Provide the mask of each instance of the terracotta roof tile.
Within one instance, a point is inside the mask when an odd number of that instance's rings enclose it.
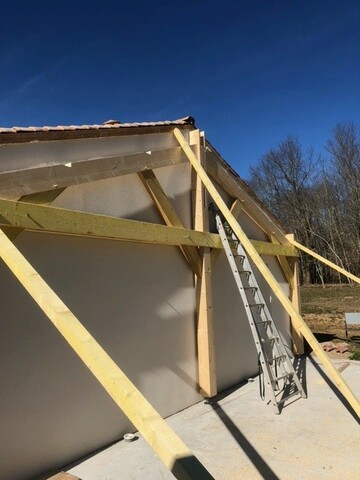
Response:
[[[150,127],[178,125],[194,125],[195,121],[193,117],[190,116],[175,120],[152,122],[128,123],[122,123],[115,120],[108,120],[102,124],[84,125],[71,125],[65,126],[61,125],[55,126],[48,126],[34,127],[36,126],[22,127],[16,126],[8,128],[4,127],[0,127],[0,134],[6,133],[37,132],[83,130],[119,129],[123,128],[140,127]]]

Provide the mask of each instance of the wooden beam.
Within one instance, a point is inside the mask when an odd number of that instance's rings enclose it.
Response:
[[[198,232],[194,230],[170,227],[162,225],[107,216],[81,212],[52,207],[0,199],[0,227],[5,226],[19,227],[29,230],[100,238],[104,238],[145,243],[176,246],[180,245],[197,246],[216,248],[223,248],[218,235],[205,232]]]
[[[48,191],[35,193],[34,194],[26,195],[20,198],[20,201],[28,203],[33,203],[41,205],[50,205],[66,188],[62,188],[60,189],[56,189]],[[13,228],[3,227],[3,230],[11,241],[13,241],[20,236],[24,229],[22,228]]]
[[[238,199],[242,202],[244,210],[251,219],[255,221],[265,233],[273,235],[281,244],[290,245],[284,231],[271,215],[266,211],[264,206],[261,206],[260,202],[251,191],[244,181],[234,174],[221,157],[209,143],[207,149],[207,172],[230,196]]]
[[[216,366],[215,353],[213,314],[212,278],[211,271],[211,255],[209,247],[202,250],[202,275],[196,279],[197,322],[198,371],[200,392],[204,397],[209,398],[215,396],[217,392]],[[209,214],[207,196],[201,180],[197,174],[195,179],[193,192],[194,212],[194,228],[207,233],[209,230]],[[197,162],[204,165],[206,161],[205,157],[202,153],[200,147],[202,139],[199,130],[195,130],[190,133],[190,139],[196,147],[194,156]]]
[[[281,257],[298,257],[297,249],[287,245],[275,244],[271,242],[267,242],[258,240],[253,240],[252,238],[251,242],[259,254],[266,255],[273,255]]]
[[[0,173],[0,195],[3,197],[16,197],[20,198],[21,196],[48,190],[56,188],[60,189],[65,187],[102,179],[120,176],[170,165],[176,165],[187,161],[186,157],[180,147],[149,151],[148,153],[144,152],[104,157],[97,157],[80,161],[72,162],[70,167],[63,165],[57,165],[24,169],[24,170]]]
[[[294,240],[294,239],[289,238],[289,240],[294,246],[300,250],[301,250],[315,258],[345,276],[357,283],[360,284],[360,278],[359,278],[347,271],[330,261],[315,252]]]
[[[209,479],[213,478],[187,447],[162,418],[158,413],[80,322],[2,231],[0,229],[0,256],[16,277],[76,353],[114,401],[138,430],[154,451],[178,479]]]
[[[199,163],[179,129],[174,129],[174,134],[182,147],[192,165],[201,179],[209,193],[236,235],[266,281],[287,312],[292,318],[294,323],[313,349],[315,353],[323,364],[330,378],[347,400],[358,416],[360,416],[360,402],[342,377],[338,370],[334,366],[327,355],[324,351],[299,313],[295,309],[293,305],[264,262],[228,208],[202,166]],[[291,242],[296,246],[298,246],[296,241]]]
[[[242,210],[242,203],[237,199],[235,199],[230,210],[236,219],[239,216]],[[212,268],[214,268],[217,262],[220,255],[223,250],[213,249],[211,252],[211,262]]]
[[[54,200],[62,193],[64,192],[66,188],[64,186],[63,188],[59,188],[45,191],[38,192],[27,195],[22,196],[19,201],[23,202],[36,204],[41,205],[51,205]]]
[[[184,228],[184,226],[179,216],[178,216],[169,199],[162,188],[156,176],[152,170],[148,170],[143,172],[137,173],[140,179],[163,219],[168,226],[179,228]],[[201,276],[201,259],[197,248],[184,245],[179,247],[181,250],[185,258],[191,267],[193,271],[197,276]]]
[[[54,207],[31,204],[10,200],[0,199],[0,228],[6,228],[6,233],[14,238],[18,235],[19,229],[33,231],[90,237],[174,246],[185,245],[193,247],[206,247],[218,249],[223,249],[219,235],[210,233],[181,228],[170,227],[156,224],[76,211]],[[252,240],[260,251],[269,253],[275,251],[276,247],[270,243]],[[279,254],[291,255],[296,249],[292,247],[279,246]]]
[[[60,472],[55,475],[48,478],[47,480],[81,480],[80,478],[63,471],[64,472]]]
[[[296,258],[287,259],[286,257],[277,257],[282,260],[282,262],[286,261],[286,267],[290,270],[291,276],[291,282],[289,282],[291,290],[290,295],[291,301],[296,311],[301,314],[300,290],[299,285],[299,270],[298,259]],[[298,355],[302,355],[304,352],[304,341],[303,336],[296,324],[296,320],[294,323],[291,318],[291,334],[292,338],[293,350],[294,354]],[[290,241],[294,239],[294,234],[288,234],[287,237]]]
[[[295,284],[294,285],[294,280],[293,271],[286,257],[281,256],[277,254],[277,259],[279,263],[283,273],[291,289],[293,289]],[[276,238],[271,235],[270,234],[270,238],[273,244],[278,245],[279,245],[279,243]]]

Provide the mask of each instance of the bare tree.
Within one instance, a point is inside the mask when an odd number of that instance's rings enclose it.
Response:
[[[326,143],[326,158],[316,158],[312,149],[304,150],[296,137],[289,136],[276,147],[269,150],[251,170],[250,184],[259,196],[283,223],[289,232],[294,232],[299,241],[346,269],[358,275],[360,274],[360,142],[354,123],[339,124],[332,130],[330,139]],[[342,277],[307,257],[301,257],[301,275],[303,282],[342,282]]]
[[[279,146],[268,151],[261,159],[258,165],[250,169],[250,184],[260,197],[283,223],[289,232],[294,232],[299,240],[308,246],[313,247],[312,243],[315,217],[313,195],[313,187],[316,176],[316,164],[313,149],[304,151],[296,137],[288,136]],[[316,275],[316,265],[311,259],[303,258],[301,271],[304,282],[310,282],[312,274]]]
[[[331,186],[333,201],[333,216],[337,216],[333,226],[339,245],[342,249],[347,268],[355,272],[360,272],[359,252],[360,248],[360,144],[356,129],[353,123],[347,124],[339,124],[333,129],[331,138],[327,141],[326,148],[330,157],[330,166],[328,174],[328,182]]]

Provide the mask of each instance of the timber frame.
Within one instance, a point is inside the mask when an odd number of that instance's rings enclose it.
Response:
[[[59,165],[29,169],[22,172],[20,185],[14,172],[0,173],[0,191],[13,198],[15,190],[20,200],[0,198],[0,255],[3,260],[111,397],[141,433],[168,468],[178,479],[211,479],[211,475],[170,428],[150,404],[19,251],[13,242],[23,231],[41,232],[170,246],[179,248],[194,275],[197,303],[197,331],[199,390],[205,398],[217,395],[216,365],[212,305],[212,272],[223,247],[218,234],[210,233],[207,202],[209,195],[219,208],[278,299],[291,318],[294,353],[303,354],[303,336],[307,340],[323,363],[330,377],[359,416],[360,409],[358,400],[320,346],[300,315],[297,262],[299,248],[360,283],[359,279],[297,243],[292,235],[286,235],[280,224],[255,197],[245,183],[237,176],[200,132],[192,126],[165,130],[174,134],[179,145],[157,151],[148,151],[80,161],[69,166]],[[124,219],[104,215],[85,213],[51,206],[52,201],[69,186],[79,183],[137,172],[144,188],[156,207],[165,225]],[[193,168],[193,228],[185,228],[170,200],[166,195],[156,175],[156,168],[182,163],[189,160]],[[267,234],[269,241],[252,240],[247,237],[236,219],[242,210]],[[275,256],[290,286],[290,299],[283,291],[263,261],[261,255]],[[216,181],[234,200],[230,211],[224,202],[211,180]],[[182,131],[188,133],[188,142]]]
[[[215,203],[223,215],[242,244],[250,258],[251,258],[268,284],[291,318],[296,328],[304,337],[322,362],[331,379],[350,404],[357,416],[360,417],[360,404],[359,400],[345,381],[337,369],[333,365],[329,358],[322,348],[301,316],[294,303],[286,295],[252,244],[211,181],[208,174],[197,160],[196,157],[179,129],[175,128],[174,133],[192,165]],[[325,259],[303,246],[291,238],[285,236],[286,240],[311,254],[320,260],[324,261]],[[360,283],[360,279],[342,269],[343,274],[348,276],[357,278],[356,282]],[[280,241],[274,229],[270,234]],[[335,265],[327,261],[328,266],[333,266]]]

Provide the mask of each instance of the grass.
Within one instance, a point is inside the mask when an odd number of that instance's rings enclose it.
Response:
[[[351,360],[355,360],[360,361],[360,351],[358,348],[355,352],[350,355],[349,359]]]
[[[324,288],[321,286],[305,286],[301,287],[301,291],[302,313],[305,320],[312,331],[319,341],[327,341],[342,342],[346,341],[344,318],[346,312],[360,312],[360,286],[338,285],[328,285]],[[349,328],[349,342],[351,355],[349,359],[360,360],[360,327],[355,326]]]
[[[360,286],[336,285],[329,285],[324,288],[320,286],[306,286],[301,288],[302,310],[303,314],[315,314],[317,313],[322,314],[343,315],[347,312],[353,312],[360,311]]]

